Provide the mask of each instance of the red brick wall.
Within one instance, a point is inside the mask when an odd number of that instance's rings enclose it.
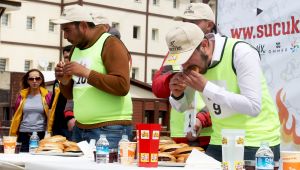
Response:
[[[166,125],[166,128],[162,129],[163,130],[162,134],[165,135],[169,135],[169,127],[170,109],[169,111],[170,105],[167,99],[146,99],[134,98],[132,99],[133,103],[133,118],[134,130],[137,123],[147,123],[145,122],[144,122],[145,112],[151,113],[153,119],[147,121],[151,121],[148,123],[158,123],[159,116],[160,112],[164,112],[166,113],[163,118],[163,124]]]
[[[135,130],[135,128],[137,123],[139,123],[143,122],[144,113],[143,112],[144,108],[143,104],[144,106],[144,102],[136,99],[132,99],[133,103],[133,125]]]

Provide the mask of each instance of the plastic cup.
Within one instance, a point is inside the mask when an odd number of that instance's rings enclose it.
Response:
[[[160,124],[137,124],[137,148],[138,156],[137,154],[138,160],[138,166],[141,167],[157,167],[158,165],[158,155],[159,141],[161,126]]]
[[[121,164],[125,165],[129,165],[133,163],[134,161],[135,154],[136,148],[136,142],[120,142],[120,156]]]
[[[295,170],[293,169],[297,170],[300,169],[300,151],[281,151],[280,154],[282,155],[280,155],[282,163],[282,170]]]
[[[222,165],[223,169],[232,170],[243,170],[244,166],[244,146],[245,136],[245,132],[244,130],[234,129],[223,129],[221,133],[222,133]]]
[[[5,154],[13,154],[15,153],[16,143],[17,137],[15,136],[3,136],[4,153]]]

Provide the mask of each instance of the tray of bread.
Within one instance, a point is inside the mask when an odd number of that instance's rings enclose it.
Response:
[[[66,138],[60,135],[54,135],[56,136],[48,137],[43,139],[39,142],[39,146],[33,154],[36,155],[42,155],[61,156],[82,156],[83,154],[76,142],[74,142],[66,140]]]
[[[158,158],[158,166],[183,167],[185,166],[185,163],[188,157],[193,149],[196,149],[200,151],[204,152],[204,149],[200,147],[189,146],[188,144],[182,143],[176,143],[170,138],[165,137],[160,139],[159,149]]]

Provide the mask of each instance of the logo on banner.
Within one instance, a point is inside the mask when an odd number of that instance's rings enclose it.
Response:
[[[256,48],[258,51],[260,55],[264,55],[266,52],[265,48],[265,44],[258,44],[256,47]]]
[[[299,49],[300,44],[299,46],[300,43],[295,40],[292,42],[291,43],[291,48],[290,48],[293,54],[295,52]]]
[[[276,42],[276,49],[280,49],[281,45],[280,42]]]
[[[277,53],[275,54],[281,53],[288,52],[288,48],[284,48],[286,47],[282,48],[281,46],[281,42],[275,42],[274,46],[276,47],[272,49],[271,49],[268,50],[269,55],[270,54],[274,54]]]

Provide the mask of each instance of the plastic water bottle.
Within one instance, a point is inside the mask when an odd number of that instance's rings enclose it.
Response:
[[[96,162],[99,163],[108,163],[109,159],[109,143],[107,139],[106,140],[106,135],[102,134],[101,134],[99,139],[96,144]]]
[[[256,170],[273,170],[274,168],[274,155],[272,151],[269,147],[269,143],[267,142],[261,142],[261,145],[259,149],[257,150],[256,155]]]
[[[37,136],[37,132],[33,132],[30,138],[29,145],[29,152],[31,153],[35,153],[35,152],[39,145],[39,139],[40,141],[38,134]]]
[[[118,146],[118,163],[121,163],[120,149],[120,144],[123,142],[129,142],[128,135],[122,135],[122,139],[119,141]]]

